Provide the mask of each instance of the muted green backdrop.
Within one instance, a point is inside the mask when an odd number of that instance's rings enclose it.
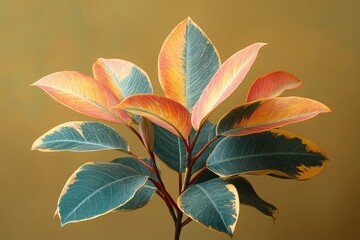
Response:
[[[172,239],[173,227],[165,206],[156,196],[147,207],[135,212],[111,214],[91,221],[60,227],[58,219],[53,217],[58,196],[66,180],[77,167],[88,161],[108,161],[117,156],[115,152],[81,153],[42,153],[29,151],[33,141],[47,130],[63,122],[74,120],[92,120],[60,105],[39,89],[28,87],[31,83],[52,72],[64,70],[77,70],[91,75],[91,66],[98,57],[127,59],[142,67],[151,77],[156,93],[161,94],[161,89],[157,79],[157,56],[164,39],[177,23],[189,16],[202,27],[215,44],[223,61],[236,51],[252,43],[260,41],[269,43],[260,53],[258,58],[243,84],[213,115],[212,120],[216,121],[225,111],[244,100],[247,87],[258,76],[273,70],[287,70],[305,82],[301,88],[287,93],[317,99],[332,108],[333,112],[286,128],[309,138],[326,150],[331,160],[326,170],[315,179],[303,182],[287,181],[265,177],[250,177],[259,194],[277,206],[281,211],[275,226],[271,219],[248,207],[242,207],[234,239],[299,240],[330,240],[334,239],[353,240],[360,236],[359,205],[360,200],[359,185],[360,156],[359,152],[360,28],[360,2],[355,0],[333,1],[308,0],[296,1],[281,0],[257,1],[206,0],[202,1],[98,1],[88,0],[48,1],[2,0],[0,10],[0,110],[1,115],[0,220],[0,239],[47,239],[127,240],[150,239],[163,240]],[[196,223],[191,223],[183,232],[183,239],[229,239],[225,236],[207,230]],[[172,193],[177,192],[176,177],[166,166],[161,165],[164,176]],[[132,134],[123,127],[112,125],[128,138],[133,150],[138,144]],[[134,151],[140,154],[145,153],[140,149]]]

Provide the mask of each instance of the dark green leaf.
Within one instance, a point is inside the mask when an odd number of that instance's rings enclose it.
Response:
[[[266,132],[238,137],[230,136],[225,138],[217,145],[207,161],[207,168],[221,176],[230,176],[240,174],[269,174],[301,180],[309,179],[320,173],[325,167],[327,159],[326,155],[317,145],[302,137],[297,136],[292,133],[282,130],[274,130]]]
[[[226,180],[228,183],[233,184],[236,188],[238,192],[240,200],[240,204],[243,204],[248,205],[254,207],[264,214],[271,217],[275,220],[278,215],[278,211],[276,207],[273,205],[265,201],[259,197],[249,181],[242,177],[236,176],[230,178]]]
[[[155,140],[154,151],[162,161],[166,163],[169,167],[178,172],[184,172],[186,167],[186,152],[185,147],[181,139],[174,135],[170,132],[154,124]],[[206,122],[203,127],[198,138],[193,151],[192,156],[196,155],[206,143],[216,136],[215,127],[212,123]],[[205,166],[206,160],[216,145],[219,141],[219,139],[210,145],[203,153],[199,159],[198,159],[193,167],[193,173]],[[193,139],[196,133],[194,129],[193,129],[190,135],[191,140]]]

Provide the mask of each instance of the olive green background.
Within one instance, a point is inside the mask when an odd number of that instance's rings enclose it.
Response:
[[[53,217],[58,196],[66,180],[77,167],[88,161],[109,161],[119,155],[114,152],[80,153],[51,153],[31,152],[30,148],[33,141],[49,129],[63,122],[75,120],[92,120],[60,105],[40,90],[29,85],[44,76],[57,71],[75,70],[92,75],[91,68],[97,57],[125,59],[135,63],[146,71],[151,78],[156,94],[162,94],[157,78],[157,56],[163,41],[176,24],[189,16],[205,31],[215,44],[223,61],[240,49],[255,42],[261,41],[270,43],[260,51],[258,58],[242,85],[211,117],[214,122],[224,113],[235,105],[243,102],[248,87],[252,80],[265,73],[277,70],[287,70],[305,82],[301,88],[285,93],[316,99],[328,105],[334,111],[308,121],[285,127],[309,138],[320,145],[328,154],[330,161],[325,171],[314,179],[302,182],[281,180],[268,177],[250,177],[259,194],[279,208],[280,214],[275,225],[271,219],[246,206],[242,206],[234,239],[329,240],[336,239],[349,240],[356,239],[360,234],[359,213],[359,176],[360,158],[359,154],[360,26],[360,1],[318,1],[314,0],[292,1],[285,0],[257,1],[206,0],[202,1],[80,1],[18,1],[2,0],[0,8],[0,99],[1,120],[0,215],[0,239],[8,240],[19,239],[101,239],[105,240],[155,239],[159,240],[172,239],[173,225],[165,207],[156,195],[148,206],[135,212],[110,214],[94,220],[60,227],[59,220]],[[224,235],[207,230],[195,222],[183,230],[183,239],[229,239]],[[170,191],[175,194],[177,190],[176,175],[162,164],[164,177]],[[112,125],[128,138],[132,148],[139,154],[145,154],[133,136],[125,127]]]

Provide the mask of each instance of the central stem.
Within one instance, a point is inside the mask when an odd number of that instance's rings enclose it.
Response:
[[[180,236],[182,228],[182,222],[183,214],[181,210],[180,209],[177,213],[177,219],[175,227],[175,233],[174,240],[179,240],[180,238]]]

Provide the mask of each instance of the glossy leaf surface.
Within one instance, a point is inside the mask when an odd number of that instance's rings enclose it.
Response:
[[[320,173],[325,167],[328,159],[326,155],[317,145],[306,139],[284,130],[274,130],[266,132],[238,137],[229,136],[222,139],[215,148],[207,161],[207,168],[221,176],[230,176],[240,174],[271,174],[277,176],[290,178],[300,180],[305,180],[313,177]]]
[[[219,67],[220,63],[219,56],[214,46],[202,30],[189,18],[187,18],[176,26],[164,42],[159,55],[159,79],[166,97],[170,98],[178,102],[191,111],[193,107],[199,98],[203,90],[209,82]]]
[[[32,150],[36,150],[48,152],[57,151],[66,151],[81,152],[105,150],[117,149],[125,152],[130,151],[127,142],[113,129],[106,125],[99,122],[78,122],[74,121],[61,124],[52,129],[37,139],[32,146]]]
[[[186,167],[186,150],[184,144],[181,139],[165,129],[158,126],[154,125],[155,138],[154,151],[158,157],[172,169],[178,172],[184,172]],[[215,127],[212,123],[206,122],[203,127],[198,138],[193,150],[192,155],[194,157],[208,141],[215,137],[216,134]],[[219,141],[216,141],[207,148],[196,162],[193,168],[193,172],[197,171],[205,165],[206,160],[215,146]],[[192,141],[196,133],[193,129],[190,135]]]
[[[264,75],[256,79],[253,83],[249,89],[246,102],[249,102],[265,98],[272,98],[278,96],[286,90],[290,89],[294,89],[301,86],[302,82],[293,75],[289,73],[281,71],[273,72]]]
[[[69,223],[92,219],[98,217],[114,210],[125,204],[133,198],[135,194],[146,182],[148,177],[143,175],[132,168],[118,163],[87,163],[80,167],[69,179],[64,187],[59,199],[57,213],[59,215],[62,225]]]
[[[269,130],[289,124],[306,120],[314,117],[321,113],[330,112],[329,108],[323,104],[314,100],[298,97],[279,97],[275,98],[270,98],[247,103],[236,107],[231,110],[224,116],[220,120],[217,127],[217,132],[219,135],[238,136],[261,132]]]
[[[35,82],[32,86],[36,86],[42,89],[58,102],[78,112],[97,118],[117,123],[127,124],[131,124],[131,119],[127,113],[123,110],[111,108],[116,105],[121,101],[113,94],[113,92],[104,85],[91,77],[78,72],[65,71],[51,74]]]
[[[236,188],[238,192],[240,199],[241,199],[240,204],[243,204],[254,207],[261,212],[266,215],[272,217],[275,221],[278,215],[278,211],[276,207],[260,198],[249,181],[246,179],[242,177],[236,176],[237,177],[232,177],[226,180],[228,183],[233,184]]]
[[[243,80],[250,69],[255,60],[257,55],[260,48],[266,44],[263,43],[255,43],[241,50],[233,55],[227,60],[223,63],[207,86],[204,90],[198,101],[194,107],[191,121],[194,129],[198,130],[203,123],[209,116],[214,109],[222,102],[232,94],[238,86]]]
[[[212,180],[190,186],[186,191],[182,193],[178,199],[178,206],[183,212],[193,219],[206,227],[219,232],[225,233],[231,236],[233,234],[239,213],[239,197],[236,188],[232,185],[227,183],[221,179],[214,179]]]
[[[116,95],[120,102],[127,97],[131,95],[145,93],[151,93],[153,92],[151,83],[148,76],[144,71],[134,64],[130,62],[124,60],[118,59],[109,59],[99,58],[93,66],[94,75],[97,80],[105,85]],[[135,116],[137,123],[140,119],[139,116]]]
[[[189,135],[191,131],[190,114],[188,110],[183,106],[175,101],[165,97],[151,94],[140,94],[136,95],[133,95],[127,98],[115,107],[118,108],[124,109],[132,113],[140,115],[146,118],[171,132],[176,135],[185,138]]]
[[[115,210],[116,211],[132,211],[140,208],[143,207],[150,201],[156,190],[156,188],[151,181],[147,180],[145,185],[144,185],[139,189],[131,200],[130,200],[125,204]],[[138,172],[142,175],[151,177],[155,180],[157,179],[154,173],[153,173],[146,167],[135,159],[131,157],[125,157],[121,158],[117,158],[110,162],[115,163],[117,163],[131,168]],[[143,159],[144,161],[150,165],[152,165],[149,159]]]

